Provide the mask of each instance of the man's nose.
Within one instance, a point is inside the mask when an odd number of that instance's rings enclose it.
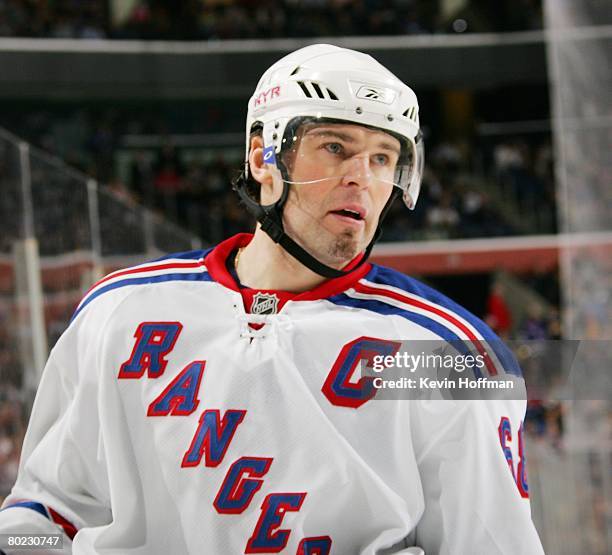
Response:
[[[345,161],[345,166],[343,176],[343,184],[348,185],[357,185],[361,187],[367,187],[372,183],[373,177],[368,156],[355,156]]]

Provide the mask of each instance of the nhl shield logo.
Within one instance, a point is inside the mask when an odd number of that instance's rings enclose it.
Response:
[[[256,293],[253,298],[253,301],[251,309],[251,314],[262,314],[260,315],[277,314],[279,298],[274,294],[264,293]]]

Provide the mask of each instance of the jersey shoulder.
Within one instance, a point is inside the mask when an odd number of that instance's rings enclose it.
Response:
[[[337,304],[373,311],[383,315],[396,315],[423,327],[446,341],[468,342],[483,346],[494,351],[499,362],[506,372],[518,376],[521,372],[517,362],[510,350],[484,321],[459,304],[440,292],[420,281],[388,267],[372,264],[372,269],[349,290],[331,300]]]
[[[175,281],[212,281],[204,263],[205,256],[213,249],[195,250],[169,254],[138,265],[113,271],[95,283],[82,298],[70,321],[74,321],[88,306],[101,297],[116,294],[118,299],[124,296],[118,293],[126,293],[139,285],[165,283]]]
[[[372,287],[379,287],[395,291],[404,297],[402,300],[417,308],[428,308],[432,315],[438,314],[450,317],[449,322],[462,328],[466,326],[474,328],[482,339],[489,340],[499,340],[499,338],[485,322],[461,305],[444,294],[419,280],[387,267],[374,264],[372,270],[361,282]]]

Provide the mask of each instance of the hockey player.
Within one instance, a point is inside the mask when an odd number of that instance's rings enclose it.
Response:
[[[370,379],[358,376],[359,360],[394,355],[402,341],[461,339],[480,348],[494,335],[482,322],[453,302],[410,277],[366,262],[386,212],[397,196],[413,209],[419,193],[423,156],[416,95],[369,55],[328,45],[313,45],[284,57],[265,72],[248,106],[245,171],[234,187],[259,222],[255,233],[233,236],[211,250],[183,253],[108,275],[86,294],[45,368],[24,444],[18,479],[0,514],[0,534],[62,533],[66,554],[222,554],[263,553],[363,555],[413,553],[475,555],[543,553],[530,516],[521,434],[524,401],[378,400]],[[491,354],[486,370],[490,375],[517,372],[504,355]]]

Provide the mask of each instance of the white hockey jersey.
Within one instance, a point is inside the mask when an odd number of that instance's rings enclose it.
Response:
[[[70,326],[53,349],[41,381],[24,444],[17,481],[0,514],[0,533],[51,533],[63,528],[66,553],[235,555],[245,553],[368,555],[410,552],[405,548],[417,544],[429,555],[535,555],[543,552],[531,519],[520,434],[525,401],[377,401],[368,381],[356,377],[357,360],[372,353],[384,353],[390,341],[425,339],[463,339],[474,341],[495,337],[485,324],[439,293],[391,269],[369,264],[302,294],[241,289],[225,262],[252,237],[241,233],[209,251],[183,253],[110,274],[91,289],[78,306]]]

